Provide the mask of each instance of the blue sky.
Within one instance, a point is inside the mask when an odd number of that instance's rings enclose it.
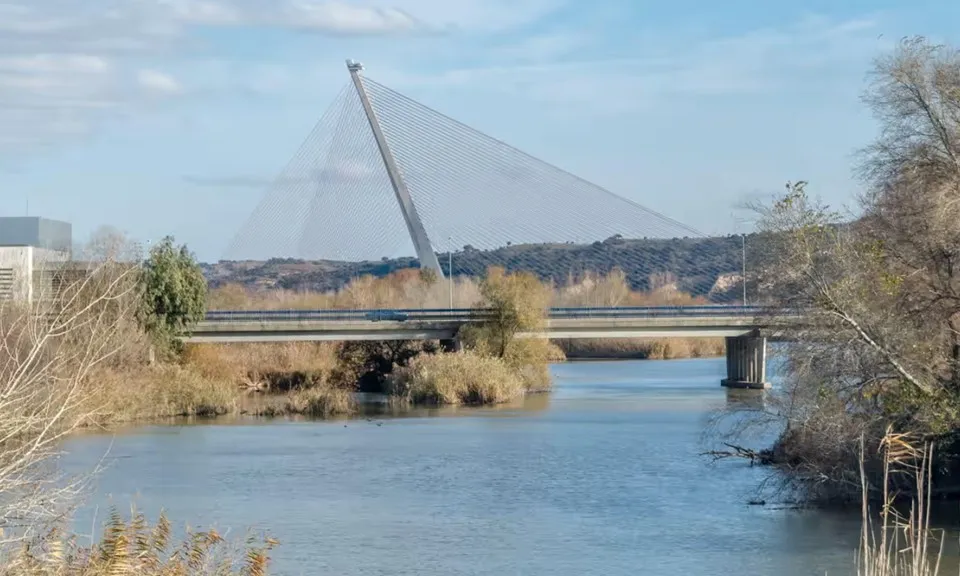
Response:
[[[0,215],[31,214],[72,221],[79,241],[101,225],[115,226],[144,241],[172,233],[206,260],[215,260],[347,79],[345,58],[362,60],[370,77],[485,132],[705,232],[730,232],[736,227],[731,212],[746,198],[778,192],[787,180],[809,179],[811,189],[835,205],[850,204],[859,188],[851,173],[854,152],[872,138],[877,127],[859,100],[871,61],[905,35],[922,34],[939,41],[956,42],[960,4],[952,2],[876,0],[781,2],[754,0],[650,2],[643,0],[193,0],[0,0]]]

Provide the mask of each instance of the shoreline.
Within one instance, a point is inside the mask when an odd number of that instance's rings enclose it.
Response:
[[[576,355],[570,356],[568,355],[565,362],[590,362],[613,361],[664,361],[681,360],[704,359],[714,359],[723,358],[723,355],[691,356],[664,358],[651,358],[647,356],[629,355]]]
[[[531,404],[547,403],[553,390],[530,390],[504,402],[472,404],[457,404],[415,403],[392,397],[387,393],[365,392],[353,392],[342,394],[349,397],[346,404],[340,404],[331,411],[315,410],[306,405],[299,406],[290,402],[299,393],[315,391],[321,395],[336,391],[323,387],[298,390],[266,387],[257,389],[222,382],[220,386],[237,390],[228,398],[223,397],[218,405],[190,406],[191,410],[166,414],[154,414],[86,422],[77,427],[75,434],[99,433],[161,425],[201,422],[230,424],[234,422],[267,422],[277,419],[304,421],[341,421],[362,419],[366,417],[453,413],[461,411],[515,409]],[[595,364],[621,362],[670,361],[705,359],[715,359],[719,357],[652,358],[621,355],[611,356],[597,355],[572,356],[549,364],[561,365],[567,363]],[[274,373],[275,377],[285,378],[299,372],[291,371],[287,373]]]

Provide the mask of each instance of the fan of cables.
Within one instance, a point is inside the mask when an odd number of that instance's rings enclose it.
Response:
[[[366,77],[363,81],[375,114],[431,244],[445,274],[478,276],[494,265],[513,270],[528,270],[558,282],[572,276],[622,270],[632,287],[642,290],[671,278],[689,293],[708,294],[719,280],[738,274],[742,264],[740,237],[710,238],[687,226],[549,164],[467,126]],[[230,244],[224,260],[258,260],[290,258],[314,261],[373,262],[416,254],[361,99],[351,83],[344,87]]]

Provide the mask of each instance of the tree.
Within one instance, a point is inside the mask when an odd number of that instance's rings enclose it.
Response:
[[[508,347],[517,333],[541,328],[545,319],[550,297],[549,290],[532,273],[522,272],[507,274],[503,268],[491,267],[480,285],[482,300],[481,307],[486,316],[484,321],[475,325],[461,336],[467,344],[501,358],[507,355]]]
[[[0,303],[0,436],[0,529],[0,565],[4,565],[8,544],[35,537],[61,520],[75,502],[84,479],[65,477],[56,462],[65,438],[80,425],[96,416],[101,383],[97,370],[116,361],[125,347],[131,346],[131,323],[125,322],[136,304],[132,268],[110,261],[94,262],[76,279],[46,299],[39,299],[28,305],[9,301]]]
[[[957,446],[953,439],[960,428],[960,71],[960,55],[954,50],[915,38],[903,41],[894,54],[878,59],[865,98],[881,124],[880,137],[863,151],[858,169],[868,190],[860,198],[861,213],[849,221],[806,194],[806,182],[788,184],[786,194],[767,205],[758,205],[760,236],[754,282],[764,299],[790,311],[803,312],[799,321],[788,315],[773,319],[794,343],[786,351],[784,396],[774,405],[786,428],[774,447],[772,459],[790,471],[789,477],[815,497],[859,497],[857,474],[861,437],[874,444],[888,428],[925,439],[951,440],[955,448],[938,450],[938,471],[947,476],[960,471],[951,469]],[[875,459],[868,463],[868,472],[883,468]]]
[[[176,346],[178,339],[189,327],[202,319],[205,313],[206,282],[200,267],[185,245],[176,246],[173,237],[166,237],[153,247],[141,270],[140,283],[142,298],[138,317],[145,330],[159,344]]]

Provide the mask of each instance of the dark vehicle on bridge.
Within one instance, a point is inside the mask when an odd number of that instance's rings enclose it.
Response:
[[[408,315],[404,313],[390,310],[378,310],[367,313],[365,317],[368,320],[376,322],[377,321],[391,321],[402,322],[408,320]]]

